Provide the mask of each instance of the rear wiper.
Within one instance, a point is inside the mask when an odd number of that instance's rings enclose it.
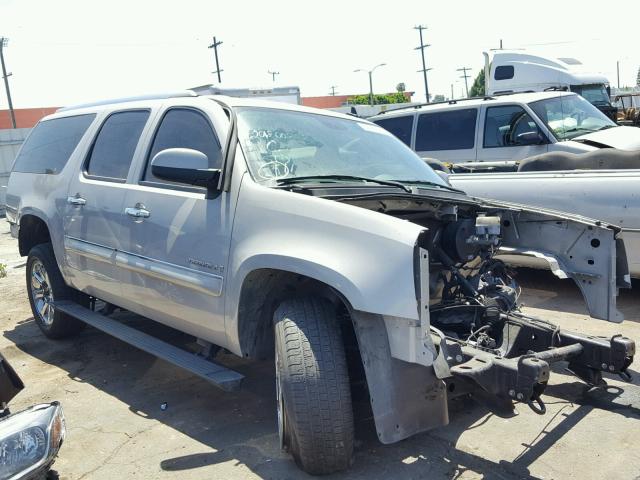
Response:
[[[395,181],[380,180],[364,177],[345,175],[312,175],[308,176],[304,176],[281,178],[276,180],[276,185],[282,186],[295,184],[301,182],[318,180],[322,181],[325,180],[329,181],[334,180],[357,181],[375,183],[382,185],[394,186],[402,189],[408,193],[412,193],[411,188],[399,182]]]
[[[445,185],[438,183],[425,180],[394,180],[394,182],[398,182],[406,185],[406,184],[422,186],[433,186],[446,189],[452,191],[461,193],[465,193],[464,191]]]

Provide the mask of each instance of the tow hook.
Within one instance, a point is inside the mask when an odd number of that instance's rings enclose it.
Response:
[[[533,412],[540,415],[544,415],[546,412],[546,406],[542,400],[539,394],[536,394],[532,399],[527,402],[527,404]]]

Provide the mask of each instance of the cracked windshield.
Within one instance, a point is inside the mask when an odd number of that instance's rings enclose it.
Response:
[[[395,137],[380,127],[365,122],[323,115],[264,108],[243,108],[238,111],[238,128],[240,141],[254,179],[262,184],[275,185],[285,180],[307,177],[359,177],[355,178],[346,178],[317,179],[323,181],[356,183],[398,181],[408,184],[415,183],[432,183],[446,188],[445,183],[427,164]]]

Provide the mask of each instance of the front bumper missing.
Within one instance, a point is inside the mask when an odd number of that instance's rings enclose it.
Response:
[[[449,385],[449,390],[461,393],[477,392],[495,398],[502,407],[509,405],[512,409],[512,400],[528,404],[536,413],[544,414],[546,409],[541,398],[550,376],[550,364],[562,361],[568,362],[568,370],[590,386],[600,387],[606,385],[601,372],[617,374],[625,381],[632,379],[627,370],[633,360],[636,344],[630,339],[621,335],[616,335],[610,338],[591,336],[562,330],[547,322],[517,314],[505,314],[501,345],[495,349],[485,349],[471,342],[460,341],[446,336],[436,329],[432,329],[432,338],[439,347],[439,354],[434,363],[435,374]]]

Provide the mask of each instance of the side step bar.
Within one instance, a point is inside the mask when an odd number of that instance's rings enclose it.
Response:
[[[104,332],[120,340],[188,371],[200,377],[225,391],[233,391],[239,387],[244,376],[223,366],[195,355],[152,336],[70,301],[55,301],[55,308]]]

